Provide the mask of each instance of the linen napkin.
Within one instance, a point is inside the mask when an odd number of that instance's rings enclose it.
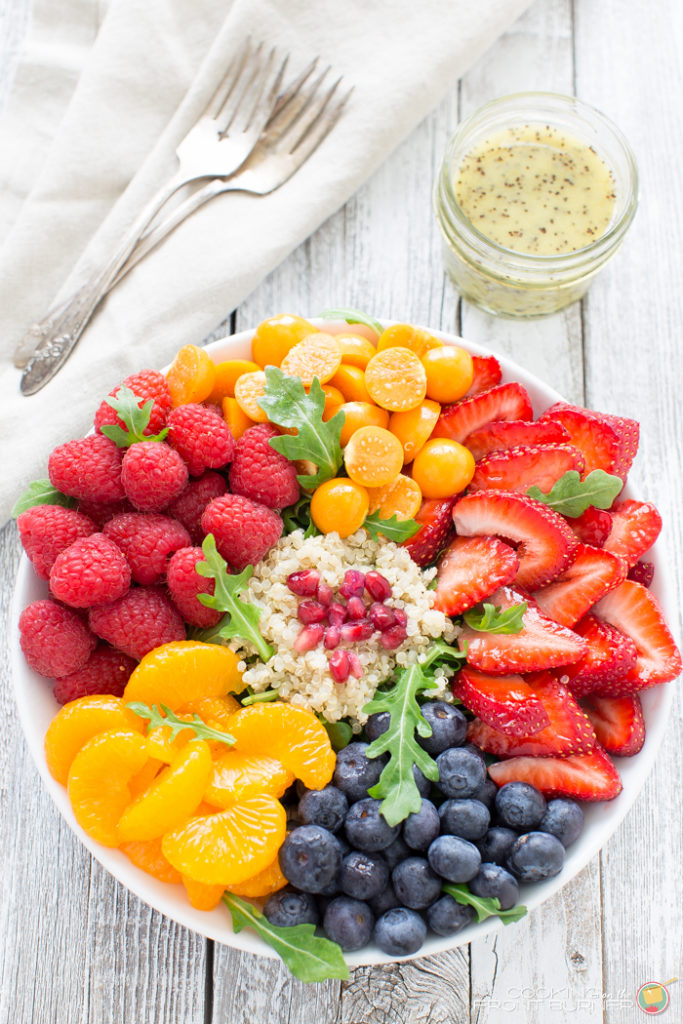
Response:
[[[3,442],[3,492],[0,498],[0,521],[5,521],[14,500],[32,478],[45,475],[47,455],[56,444],[87,432],[100,397],[137,368],[164,366],[182,344],[198,343],[287,255],[341,205],[436,104],[444,92],[527,5],[530,0],[372,0],[146,0],[112,0],[52,144],[40,156],[41,171],[0,252],[0,436]],[[13,351],[26,329],[56,301],[68,297],[109,252],[145,202],[175,169],[174,149],[203,109],[227,66],[249,35],[290,53],[290,74],[300,71],[316,55],[355,88],[344,115],[314,155],[283,188],[263,199],[234,193],[218,197],[179,227],[156,251],[131,272],[100,307],[68,362],[42,391],[28,399],[19,393],[20,372],[12,364]]]

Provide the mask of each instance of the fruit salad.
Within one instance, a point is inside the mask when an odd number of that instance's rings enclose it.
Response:
[[[490,916],[509,924],[525,914],[519,887],[561,874],[567,848],[582,835],[585,802],[613,800],[623,788],[615,758],[638,755],[646,734],[639,693],[677,678],[682,661],[651,587],[654,569],[647,556],[663,525],[654,504],[621,497],[640,439],[636,421],[559,402],[536,416],[524,385],[503,378],[500,364],[407,323],[385,327],[358,312],[337,310],[328,330],[289,314],[265,320],[254,331],[250,359],[214,360],[193,344],[180,349],[166,374],[146,369],[119,383],[94,411],[94,431],[57,447],[48,457],[48,478],[34,482],[15,507],[21,542],[46,593],[20,613],[20,642],[27,664],[52,686],[59,709],[44,736],[47,768],[66,789],[77,824],[95,842],[120,849],[140,870],[182,890],[193,907],[231,914],[233,929],[253,928],[304,981],[349,975],[343,954],[373,942],[386,956],[417,954],[429,931],[447,938]]]

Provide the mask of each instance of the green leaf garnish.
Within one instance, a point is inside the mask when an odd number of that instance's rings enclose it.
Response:
[[[444,665],[452,662],[456,668],[460,668],[466,659],[466,654],[467,644],[465,640],[464,650],[453,647],[441,638],[433,640],[428,655],[420,664],[423,672],[429,669],[434,670],[439,664]]]
[[[528,912],[525,905],[519,905],[506,910],[501,910],[498,897],[488,898],[475,896],[465,884],[458,884],[444,883],[442,890],[453,897],[458,903],[471,906],[476,912],[477,924],[491,916],[499,916],[505,925],[523,918]]]
[[[356,323],[365,325],[374,331],[379,335],[383,333],[384,328],[379,322],[360,311],[352,309],[345,309],[329,309],[322,312],[319,316],[323,319],[344,320],[350,324]]]
[[[175,739],[181,731],[192,730],[198,738],[208,740],[216,740],[232,747],[236,740],[229,734],[206,725],[199,715],[195,713],[190,722],[179,719],[171,709],[163,704],[150,706],[141,702],[132,702],[125,705],[138,716],[149,720],[148,730],[159,727],[165,727],[171,730],[171,740]]]
[[[203,577],[215,579],[214,595],[202,594],[197,595],[199,601],[206,606],[224,612],[224,616],[219,625],[210,631],[212,638],[216,636],[227,639],[240,639],[250,642],[256,649],[264,663],[272,657],[274,651],[261,634],[258,627],[261,612],[256,607],[241,600],[240,595],[253,573],[253,566],[249,565],[239,574],[234,575],[227,572],[227,564],[218,552],[213,534],[207,534],[202,545],[205,561],[199,561],[196,566],[196,572]]]
[[[300,377],[288,376],[279,368],[270,366],[265,368],[266,380],[265,394],[258,403],[267,414],[270,421],[280,426],[298,430],[295,435],[284,434],[270,439],[269,444],[291,461],[308,460],[314,463],[318,470],[316,474],[301,474],[297,476],[298,483],[307,490],[313,490],[321,483],[336,476],[342,462],[340,437],[345,415],[339,411],[327,422],[323,422],[325,396],[318,379],[314,378],[312,385],[307,395]]]
[[[279,698],[279,691],[276,689],[270,689],[257,693],[250,693],[241,699],[242,706],[249,706],[253,704],[271,702]]]
[[[16,518],[22,513],[32,507],[45,504],[59,505],[68,508],[73,508],[76,503],[75,498],[66,495],[53,487],[49,479],[40,479],[32,482],[27,489],[16,502],[11,511],[11,517]]]
[[[463,617],[466,624],[475,631],[496,634],[519,634],[524,627],[523,617],[528,607],[528,602],[522,602],[503,610],[490,603],[479,605],[465,611]]]
[[[421,808],[421,797],[414,779],[413,766],[417,766],[429,780],[438,781],[439,774],[436,762],[418,743],[415,736],[428,737],[432,732],[431,726],[424,718],[416,698],[417,693],[437,686],[436,682],[424,673],[420,664],[415,664],[403,670],[390,690],[376,693],[372,700],[362,708],[363,714],[388,711],[390,716],[389,728],[369,745],[366,754],[372,758],[388,753],[389,759],[380,776],[378,783],[368,791],[370,796],[383,799],[380,811],[389,825],[394,826]]]
[[[420,529],[420,525],[413,519],[399,519],[396,514],[386,519],[380,517],[379,509],[366,517],[363,525],[373,539],[377,539],[380,534],[398,543],[410,538]]]
[[[144,431],[148,427],[152,409],[154,404],[152,399],[139,406],[140,397],[135,395],[133,390],[122,384],[115,396],[107,396],[105,400],[107,404],[113,408],[125,425],[126,430],[115,424],[101,426],[101,433],[116,443],[118,447],[127,447],[135,443],[146,441],[162,441],[168,433],[168,428],[164,428],[158,435],[145,435]]]
[[[283,509],[281,513],[284,525],[284,531],[286,535],[298,529],[304,530],[304,537],[306,538],[319,535],[320,533],[312,519],[310,510],[311,500],[310,496],[306,495],[299,499],[295,504]]]
[[[340,946],[330,940],[316,936],[314,924],[308,924],[286,927],[273,925],[255,906],[227,891],[222,897],[231,914],[234,931],[238,933],[245,927],[252,927],[261,938],[277,952],[294,977],[305,982],[317,982],[332,978],[348,979],[349,971]]]
[[[624,486],[620,477],[609,474],[600,469],[595,469],[582,480],[577,470],[568,470],[556,482],[548,493],[543,493],[538,486],[533,486],[527,490],[527,495],[560,513],[571,518],[579,517],[590,506],[602,509],[608,509]]]

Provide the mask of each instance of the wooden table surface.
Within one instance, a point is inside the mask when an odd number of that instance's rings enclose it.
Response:
[[[683,143],[680,0],[644,5],[614,0],[537,0],[359,192],[259,287],[235,313],[236,330],[283,310],[308,315],[339,304],[453,331],[519,361],[573,401],[641,420],[643,441],[632,478],[638,495],[656,502],[665,520],[664,541],[680,597],[681,538],[681,372],[683,229],[681,174]],[[683,833],[681,807],[681,708],[678,700],[656,768],[623,825],[589,866],[557,895],[519,924],[445,955],[355,972],[349,981],[307,986],[292,979],[278,963],[218,946],[166,920],[116,883],[80,845],[55,811],[28,756],[16,719],[6,659],[2,660],[0,761],[2,820],[0,831],[0,1023],[5,1024],[315,1024],[499,1024],[510,1021],[627,1024],[644,1019],[634,1000],[641,983],[683,975]],[[495,96],[528,88],[573,93],[608,113],[624,131],[639,159],[642,189],[640,212],[622,250],[594,285],[585,301],[550,319],[528,323],[497,320],[461,303],[443,273],[439,239],[431,207],[431,188],[447,138],[461,118]],[[14,525],[0,532],[3,629],[20,551]],[[0,4],[0,56],[13,56],[18,21],[27,4]],[[668,1020],[682,1019],[683,984],[672,985]],[[11,70],[11,59],[0,61],[0,101]]]

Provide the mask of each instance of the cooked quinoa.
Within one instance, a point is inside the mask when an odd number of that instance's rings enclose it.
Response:
[[[396,668],[413,664],[426,656],[432,640],[440,636],[451,642],[460,631],[447,616],[433,608],[434,594],[427,586],[437,573],[435,569],[422,570],[412,560],[407,550],[385,539],[373,540],[364,529],[343,540],[335,533],[308,538],[299,530],[282,538],[256,567],[243,598],[262,609],[258,628],[276,652],[267,663],[252,660],[253,652],[235,643],[233,648],[243,656],[244,682],[256,692],[277,688],[282,699],[322,714],[330,723],[346,717],[357,732],[368,717],[361,711],[380,685],[390,677]],[[363,668],[360,680],[350,676],[345,683],[337,683],[331,676],[328,664],[329,653],[321,645],[305,653],[298,653],[292,646],[303,626],[296,616],[299,600],[286,586],[289,574],[311,568],[320,573],[321,579],[335,590],[341,585],[347,570],[379,571],[393,587],[388,606],[403,608],[407,616],[407,638],[396,650],[386,651],[375,637],[347,646],[358,654]],[[429,690],[429,697],[451,699],[447,683],[450,671],[437,669],[438,688]]]

